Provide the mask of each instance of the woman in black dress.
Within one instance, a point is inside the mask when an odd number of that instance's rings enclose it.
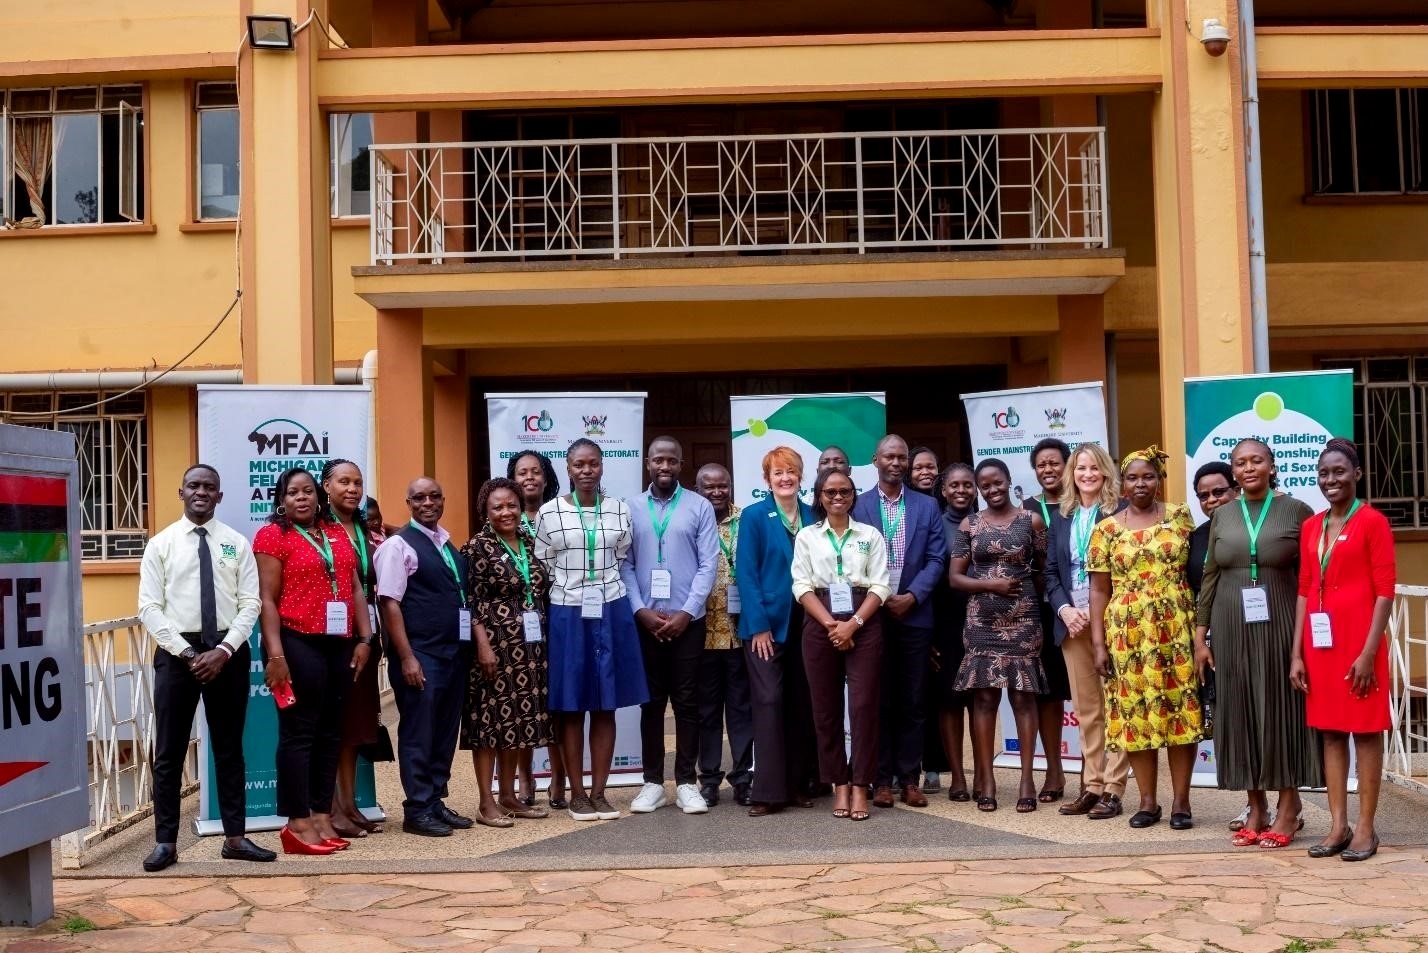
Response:
[[[1016,721],[1021,757],[1021,776],[1016,810],[1021,814],[1037,810],[1037,794],[1033,774],[1037,720],[1036,695],[1047,693],[1047,682],[1041,659],[1040,592],[1046,545],[1046,527],[1040,515],[1020,508],[1011,501],[1011,474],[1003,461],[993,458],[983,460],[975,470],[976,485],[988,508],[963,519],[950,546],[950,585],[969,594],[967,621],[964,630],[966,653],[953,688],[973,692],[972,725],[975,794],[979,810],[994,811],[997,807],[993,764],[1001,690],[1007,690]]]
[[[511,827],[513,818],[546,818],[549,812],[520,802],[513,786],[520,751],[553,744],[547,701],[546,619],[550,582],[546,567],[534,555],[532,537],[521,528],[521,487],[507,478],[487,480],[478,494],[477,511],[487,522],[461,550],[467,560],[475,626],[476,663],[471,667],[461,729],[460,748],[471,750],[481,799],[477,822],[490,827]],[[498,776],[499,796],[494,800],[491,793],[493,765]]]

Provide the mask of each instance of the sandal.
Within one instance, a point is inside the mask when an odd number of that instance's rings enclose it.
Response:
[[[997,802],[995,798],[990,796],[978,796],[976,800],[977,809],[982,812],[993,812],[997,810]]]
[[[1037,808],[1037,800],[1029,797],[1024,798],[1019,798],[1016,803],[1015,809],[1017,813],[1029,813],[1034,812]]]
[[[972,799],[970,793],[966,788],[954,790],[949,790],[948,795],[949,801],[956,802],[968,802]]]
[[[871,815],[867,810],[852,810],[849,814],[850,819],[854,821],[865,821],[869,819]]]
[[[348,840],[369,837],[368,832],[365,828],[350,829],[340,826],[334,823],[333,828],[337,836]]]
[[[1236,847],[1247,847],[1256,845],[1259,841],[1261,836],[1260,832],[1250,827],[1246,826],[1235,833],[1232,839],[1232,845]]]
[[[1259,847],[1262,849],[1277,849],[1286,847],[1294,840],[1294,835],[1287,835],[1281,834],[1272,830],[1267,830],[1259,834]]]
[[[1043,788],[1037,799],[1042,803],[1048,804],[1060,801],[1064,795],[1064,788]]]

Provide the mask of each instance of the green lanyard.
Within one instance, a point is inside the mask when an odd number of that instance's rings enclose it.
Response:
[[[523,540],[517,539],[521,551],[518,555],[503,538],[497,537],[510,557],[522,579],[524,592],[524,604],[527,609],[531,608],[534,602],[531,581],[530,555]]]
[[[729,542],[726,541],[723,533],[718,533],[718,541],[720,549],[726,560],[728,566],[730,582],[736,582],[735,559],[735,552],[739,521],[739,517],[735,517],[730,521],[729,530]]]
[[[840,540],[829,527],[825,529],[825,533],[836,556],[837,574],[840,579],[844,576],[843,559],[843,549],[852,532],[851,527],[848,528]]]
[[[791,535],[796,535],[798,531],[802,528],[802,514],[801,507],[796,502],[794,519],[791,521],[785,517],[781,508],[775,502],[775,511],[787,532]]]
[[[533,539],[536,533],[535,525],[530,520],[527,514],[523,512],[520,518],[521,525]]]
[[[656,518],[656,504],[653,494],[647,497],[647,504],[650,516],[652,527],[657,539],[658,547],[657,562],[662,565],[664,561],[663,540],[674,512],[678,505],[683,491],[681,486],[677,485],[674,493],[667,504],[663,509],[663,518]]]
[[[303,527],[293,524],[298,531],[320,555],[323,559],[326,571],[334,598],[338,596],[338,587],[336,578],[334,557],[331,544],[326,535],[319,529],[318,537],[321,541],[320,545]]]
[[[364,594],[371,595],[367,582],[369,575],[369,558],[365,533],[359,530],[355,535],[347,534],[358,556],[361,572],[360,576]],[[346,528],[344,524],[344,533],[346,533]]]
[[[437,546],[438,551],[449,570],[452,574],[457,586],[463,608],[467,607],[467,602],[465,585],[451,552],[450,543]],[[410,520],[409,525],[429,535],[429,531],[414,520]]]
[[[1326,575],[1331,556],[1338,541],[1337,535],[1333,542],[1328,541],[1329,514],[1327,511],[1322,526],[1318,549],[1321,571],[1318,588],[1320,609],[1322,610]],[[1361,500],[1355,499],[1338,532],[1342,534],[1355,513],[1360,508]]]
[[[1079,566],[1077,574],[1078,582],[1083,585],[1087,582],[1088,574],[1085,565],[1090,540],[1099,508],[1094,506],[1087,508],[1079,508],[1073,518],[1071,529],[1071,541],[1075,555],[1079,556]]]
[[[880,497],[879,509],[886,545],[888,566],[896,565],[896,555],[893,545],[894,538],[904,519],[906,506],[906,488],[898,498],[896,517],[890,523]]]
[[[1045,525],[1049,530],[1051,523],[1049,512],[1045,499],[1044,493],[1036,499],[1040,507]]]
[[[1257,521],[1251,525],[1248,507],[1243,497],[1238,501],[1244,518],[1249,539],[1250,573],[1252,585],[1258,585],[1257,540],[1263,524],[1272,504],[1273,496],[1272,492],[1266,499]]]
[[[592,581],[597,578],[595,556],[597,544],[597,534],[601,519],[601,501],[598,493],[596,493],[593,524],[587,522],[584,509],[579,500],[577,495],[573,490],[571,497],[577,510],[579,520],[585,533],[587,554],[587,579]]]

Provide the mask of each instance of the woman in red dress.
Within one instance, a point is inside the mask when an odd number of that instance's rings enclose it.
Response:
[[[1346,862],[1372,858],[1380,844],[1374,825],[1382,772],[1383,734],[1390,726],[1387,647],[1384,638],[1393,600],[1396,574],[1394,545],[1389,522],[1380,512],[1356,498],[1356,487],[1362,473],[1358,454],[1352,442],[1338,438],[1328,441],[1318,463],[1318,485],[1331,507],[1303,523],[1296,628],[1301,637],[1295,641],[1289,679],[1306,696],[1306,722],[1322,733],[1324,768],[1333,825],[1323,841],[1307,850],[1310,857],[1340,856]],[[1357,828],[1349,828],[1347,815],[1348,743],[1352,734],[1358,761],[1359,818]]]

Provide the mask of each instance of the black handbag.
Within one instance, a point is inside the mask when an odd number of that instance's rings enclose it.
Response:
[[[387,726],[379,722],[376,739],[372,742],[357,747],[357,752],[371,763],[388,762],[395,761],[395,754],[390,732]]]

